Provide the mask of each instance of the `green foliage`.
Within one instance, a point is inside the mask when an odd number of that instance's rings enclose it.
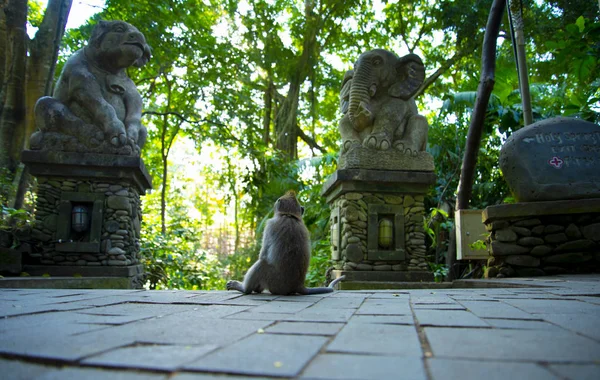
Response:
[[[432,273],[433,273],[435,282],[442,282],[447,275],[448,273],[448,267],[444,264],[438,264],[430,262],[428,264]]]

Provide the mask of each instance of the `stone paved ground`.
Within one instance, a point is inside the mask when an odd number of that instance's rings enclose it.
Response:
[[[0,378],[13,379],[242,379],[271,378],[332,379],[600,379],[600,275],[495,281],[502,285],[521,284],[545,287],[382,291],[343,291],[321,296],[273,296],[268,294],[243,296],[237,292],[3,289],[0,294]]]

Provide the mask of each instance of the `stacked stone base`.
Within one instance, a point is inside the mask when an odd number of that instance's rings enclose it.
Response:
[[[587,273],[600,271],[600,199],[557,201],[522,203],[489,207],[484,211],[483,220],[490,235],[488,241],[490,256],[485,277],[537,276],[570,273]]]
[[[332,208],[339,208],[342,219],[342,235],[339,260],[334,260],[333,265],[335,270],[354,271],[428,271],[428,266],[426,259],[425,235],[423,226],[424,214],[424,195],[393,195],[373,193],[357,193],[353,192],[342,195],[333,203]],[[382,261],[369,260],[367,249],[367,204],[396,205],[402,205],[404,210],[405,248],[406,255],[403,261],[386,260]],[[348,250],[348,244],[357,244],[360,248],[360,252]]]
[[[25,261],[29,271],[52,276],[72,276],[125,278],[132,288],[140,286],[143,279],[140,250],[140,226],[142,218],[141,197],[151,186],[151,180],[140,157],[100,154],[45,151],[23,151],[22,160],[29,168],[31,174],[37,178],[35,217],[31,232],[32,247]],[[80,223],[78,218],[73,219],[72,214],[87,215],[88,223],[82,228],[77,228],[72,223]]]
[[[32,227],[32,238],[40,243],[37,252],[33,251],[29,256],[41,264],[65,266],[125,266],[140,263],[140,226],[141,206],[140,195],[137,189],[129,183],[124,181],[104,181],[100,182],[73,178],[49,177],[39,176],[35,212],[35,221]],[[59,219],[59,208],[65,193],[92,194],[104,195],[104,204],[102,226],[99,248],[98,252],[72,252],[61,250],[60,245],[69,244],[57,236],[58,223],[65,223]]]
[[[331,234],[333,271],[337,276],[353,272],[360,275],[361,281],[398,281],[414,281],[433,280],[433,276],[428,275],[428,265],[426,256],[425,235],[423,224],[425,214],[424,197],[430,185],[435,182],[434,173],[426,171],[401,171],[362,169],[339,169],[326,181],[322,192],[332,210]],[[390,230],[384,233],[379,229],[384,220]],[[381,243],[380,234],[392,238],[388,243]]]

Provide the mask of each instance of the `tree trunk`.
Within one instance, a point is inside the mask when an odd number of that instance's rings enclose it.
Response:
[[[285,156],[291,160],[297,159],[297,117],[300,88],[305,79],[307,78],[312,68],[310,64],[315,57],[317,48],[317,36],[322,28],[323,22],[313,11],[313,5],[311,1],[305,1],[305,7],[306,21],[302,52],[298,60],[297,64],[290,80],[288,94],[280,107],[275,120],[276,148],[284,152]]]
[[[273,101],[272,103],[273,87],[274,87],[271,76],[269,75],[267,87],[264,93],[264,104],[263,127],[263,141],[267,147],[270,143],[270,130],[272,110]]]
[[[61,42],[72,3],[72,0],[49,0],[42,23],[39,28],[34,38],[29,45],[29,55],[27,66],[26,105],[26,124],[23,144],[20,144],[25,148],[29,146],[29,137],[35,130],[35,124],[33,111],[35,104],[40,97],[52,94],[56,63]]]
[[[506,0],[494,0],[491,8],[486,27],[482,51],[481,75],[474,107],[468,132],[466,145],[461,172],[455,209],[456,211],[467,208],[472,194],[473,182],[478,153],[481,141],[487,107],[495,82],[496,45]],[[451,239],[448,254],[449,280],[455,279],[454,264],[456,257],[456,231],[453,227],[451,234]]]
[[[23,140],[26,104],[25,88],[26,68],[26,47],[28,38],[26,32],[27,0],[8,0],[0,10],[5,25],[6,46],[3,52],[4,60],[3,79],[0,97],[3,101],[0,118],[0,167],[8,171],[2,174],[7,176],[11,182],[19,162],[19,157],[22,145],[15,143]]]

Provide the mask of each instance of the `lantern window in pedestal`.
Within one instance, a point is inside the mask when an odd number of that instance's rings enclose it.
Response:
[[[403,206],[399,205],[377,204],[368,204],[367,229],[367,252],[368,260],[379,261],[387,260],[394,261],[402,261],[406,259],[405,250],[404,211]]]
[[[383,218],[379,221],[378,232],[378,242],[379,248],[384,249],[391,249],[393,245],[394,237],[393,223],[391,218],[387,217]]]
[[[100,240],[102,232],[104,202],[105,194],[93,193],[62,192],[57,216],[58,220],[57,226],[56,237],[58,241],[55,246],[56,252],[83,253],[100,253]]]
[[[88,230],[89,226],[89,212],[87,207],[82,205],[76,205],[72,207],[71,216],[71,226],[72,230],[78,233],[84,232]]]
[[[337,207],[332,210],[330,223],[331,225],[331,242],[332,260],[340,260],[341,233],[340,235],[341,230],[340,225],[341,221],[340,214],[340,209],[341,208]]]

